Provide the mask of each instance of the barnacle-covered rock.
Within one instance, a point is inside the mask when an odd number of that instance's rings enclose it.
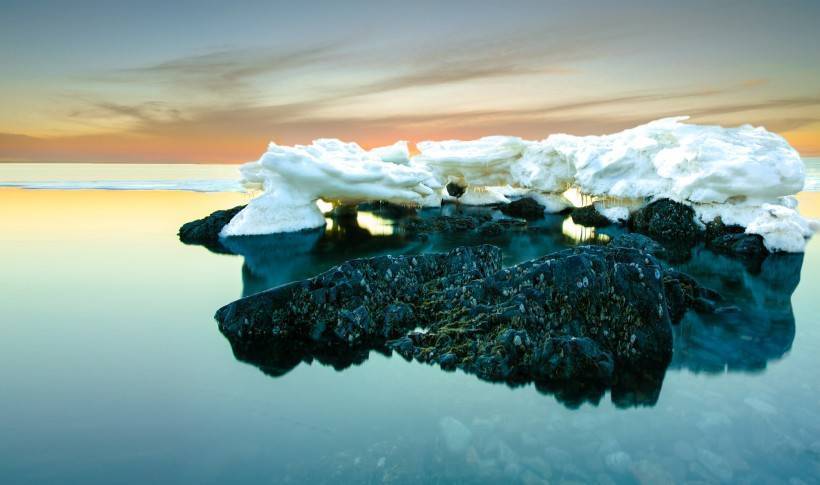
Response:
[[[695,211],[690,206],[668,199],[660,199],[630,214],[629,223],[629,229],[644,234],[660,242],[686,245],[696,243],[702,236],[702,230],[695,221]]]
[[[619,380],[619,373],[626,372],[662,376],[672,356],[672,322],[679,320],[688,307],[710,312],[717,295],[699,286],[692,278],[664,268],[651,254],[635,248],[585,245],[502,269],[500,249],[488,245],[455,249],[445,254],[386,256],[349,261],[311,279],[291,283],[235,301],[215,314],[222,332],[240,352],[274,349],[295,363],[314,356],[339,364],[328,356],[336,355],[360,359],[359,349],[393,350],[406,358],[441,366],[445,370],[458,368],[486,380],[519,384],[534,381],[548,387],[563,384],[599,394]]]

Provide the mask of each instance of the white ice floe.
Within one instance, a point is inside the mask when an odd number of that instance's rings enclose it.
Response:
[[[510,201],[505,194],[503,188],[491,186],[468,186],[463,194],[457,199],[461,204],[477,206],[503,203],[509,203]]]
[[[258,161],[245,164],[240,168],[245,186],[265,190],[263,194],[253,200],[222,229],[223,236],[263,234],[295,231],[323,226],[326,222],[316,203],[319,198],[341,204],[353,204],[374,200],[380,200],[403,204],[420,204],[435,191],[424,182],[431,183],[432,176],[426,169],[387,162],[381,158],[396,159],[401,147],[397,145],[381,151],[369,152],[354,143],[346,143],[332,139],[319,139],[311,145],[281,146],[271,142],[267,151]]]
[[[804,165],[797,152],[781,137],[764,129],[745,125],[735,128],[681,123],[688,117],[679,117],[659,120],[611,135],[578,137],[567,135],[552,135],[543,142],[567,158],[575,168],[574,184],[584,193],[626,198],[663,197],[694,202],[724,202],[733,197],[743,197],[763,200],[796,193],[802,189],[805,180]]]
[[[324,225],[324,220],[314,203],[318,198],[347,205],[375,199],[416,206],[437,206],[450,197],[441,187],[452,181],[467,188],[458,201],[463,204],[478,205],[504,203],[521,196],[533,197],[550,212],[557,212],[571,205],[561,194],[568,189],[610,201],[596,208],[611,221],[626,221],[631,206],[651,200],[668,198],[691,205],[704,223],[719,215],[725,223],[743,225],[748,233],[761,234],[769,250],[800,251],[816,227],[798,214],[788,196],[803,189],[805,178],[804,165],[797,152],[780,136],[748,125],[732,128],[687,124],[685,116],[658,120],[614,134],[597,136],[552,135],[542,141],[527,141],[513,136],[491,136],[469,141],[452,140],[419,142],[417,156],[410,157],[406,141],[366,151],[357,144],[322,138],[307,146],[284,147],[272,143],[260,160],[241,166],[244,186],[265,190],[225,227],[223,235],[256,234],[297,230]]]
[[[552,135],[541,141],[526,141],[516,137],[491,136],[472,141],[419,142],[420,153],[411,163],[428,166],[443,182],[455,181],[468,186],[502,186],[523,187],[548,192],[560,192],[574,186],[586,194],[624,198],[665,197],[693,202],[723,202],[738,196],[763,200],[796,193],[801,190],[805,181],[804,166],[797,152],[779,135],[747,125],[731,128],[683,123],[687,116],[663,119],[610,135],[592,136]]]
[[[417,144],[420,153],[412,159],[411,164],[428,167],[441,183],[454,182],[467,187],[498,187],[510,184],[510,168],[512,163],[520,158],[526,147],[526,142],[517,137],[492,136],[470,141],[451,140],[441,141],[424,141]]]
[[[573,186],[576,172],[573,159],[567,156],[556,148],[549,139],[538,142],[528,142],[520,157],[511,164],[509,183],[514,186],[528,188],[545,192],[552,192],[561,193]]]
[[[799,192],[805,184],[804,165],[797,152],[781,137],[762,128],[745,125],[735,128],[684,123],[686,116],[658,120],[614,134],[597,136],[552,135],[541,141],[527,141],[519,138],[494,136],[472,141],[421,142],[418,146],[421,153],[410,162],[427,165],[443,184],[453,180],[468,187],[461,203],[482,204],[505,201],[490,196],[489,186],[505,185],[549,193],[559,193],[571,187],[586,195],[617,199],[646,200],[668,198],[691,205],[705,223],[720,214],[725,223],[742,225],[749,233],[760,234],[769,250],[802,251],[807,237],[813,233],[815,225],[800,216],[784,197]],[[596,209],[613,222],[628,219],[629,209],[623,206],[607,207],[600,205]]]

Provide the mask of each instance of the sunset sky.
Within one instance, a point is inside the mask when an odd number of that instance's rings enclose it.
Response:
[[[320,137],[336,137],[369,147],[401,140],[472,138],[492,134],[510,134],[538,140],[552,133],[597,134],[615,131],[664,116],[690,114],[694,122],[730,125],[752,123],[782,134],[804,155],[820,155],[820,1],[558,2],[452,2],[400,1],[342,2],[27,1],[3,0],[0,10],[0,161],[240,162],[258,158],[270,139],[282,144],[305,143]]]

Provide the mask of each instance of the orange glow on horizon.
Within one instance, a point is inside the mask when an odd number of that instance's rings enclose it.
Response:
[[[117,133],[52,138],[14,137],[0,137],[0,161],[104,162],[199,163],[240,163],[257,159],[272,139],[281,144],[306,144],[319,137],[335,137],[330,133],[322,134],[317,132],[301,135],[292,132],[287,136],[266,138],[254,135],[242,136],[187,134],[178,136],[140,135]],[[365,149],[392,144],[398,140],[409,140],[411,152],[415,152],[415,143],[425,139],[466,139],[479,137],[490,133],[443,130],[413,132],[401,130],[388,130],[371,133],[363,132],[361,137],[337,135],[343,141],[356,141]],[[804,156],[820,156],[820,124],[780,134]]]

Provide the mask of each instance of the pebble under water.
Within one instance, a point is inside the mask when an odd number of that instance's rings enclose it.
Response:
[[[307,359],[282,372],[266,372],[263,363],[237,360],[212,318],[214,311],[228,302],[286,282],[309,277],[354,257],[446,251],[459,246],[484,243],[500,246],[507,266],[582,243],[603,243],[623,231],[617,227],[588,229],[561,215],[548,215],[525,230],[513,227],[491,234],[468,231],[407,238],[386,213],[361,211],[355,217],[332,221],[326,230],[284,235],[230,238],[222,242],[230,255],[179,243],[175,230],[184,222],[242,202],[242,195],[153,192],[30,191],[0,188],[0,202],[21,212],[2,216],[9,231],[0,236],[0,248],[8,255],[0,303],[5,322],[0,348],[0,381],[5,389],[0,404],[0,480],[4,483],[124,483],[138,480],[162,483],[561,483],[773,482],[813,483],[820,474],[820,379],[817,375],[820,313],[820,242],[812,239],[805,254],[774,255],[754,263],[696,247],[689,258],[673,264],[739,307],[730,317],[690,313],[674,328],[674,356],[654,399],[628,398],[569,401],[529,385],[514,388],[373,351],[354,364],[338,368]],[[801,211],[810,218],[819,216],[820,196],[801,193]]]

